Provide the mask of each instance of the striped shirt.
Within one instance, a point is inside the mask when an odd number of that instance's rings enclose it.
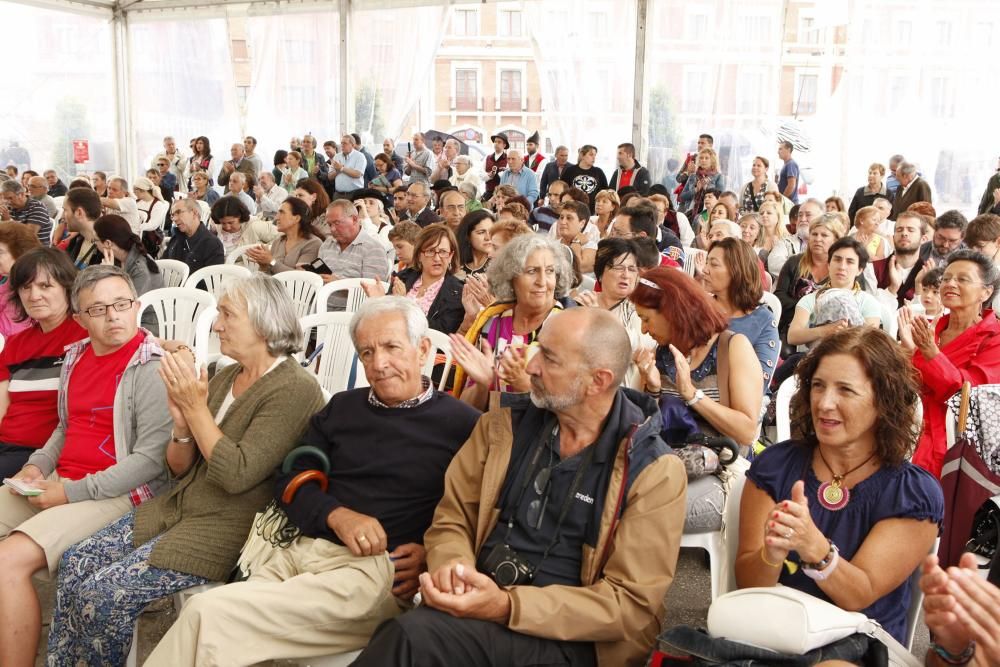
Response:
[[[320,245],[319,256],[337,278],[356,278],[386,280],[389,273],[389,262],[385,248],[376,238],[362,230],[344,250],[331,236]],[[346,306],[346,295],[338,292],[329,298],[328,311],[343,311]]]
[[[26,224],[38,225],[37,235],[40,242],[43,246],[49,246],[52,232],[52,221],[44,204],[34,199],[28,198],[24,207],[18,209],[11,207],[10,213],[13,220]]]

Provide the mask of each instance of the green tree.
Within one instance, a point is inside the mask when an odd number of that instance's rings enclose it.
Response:
[[[370,132],[375,143],[381,146],[381,138],[385,136],[382,112],[381,93],[371,82],[365,81],[358,86],[355,93],[355,128],[358,133]]]
[[[73,161],[73,147],[72,143],[74,139],[89,138],[89,125],[86,105],[78,99],[71,97],[64,97],[57,104],[54,115],[54,125],[52,159],[52,167],[61,175],[72,175],[76,173],[76,167]]]
[[[674,101],[663,85],[658,85],[650,89],[648,111],[649,116],[648,131],[648,147],[653,148],[662,148],[673,149],[679,145],[679,136],[674,109]]]

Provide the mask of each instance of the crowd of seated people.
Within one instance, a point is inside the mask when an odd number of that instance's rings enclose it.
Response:
[[[0,665],[31,665],[41,634],[41,612],[31,575],[56,578],[57,598],[47,646],[49,664],[125,664],[137,617],[149,603],[195,585],[220,584],[190,599],[148,660],[150,665],[248,664],[362,650],[356,665],[495,664],[642,665],[660,632],[682,532],[719,530],[731,485],[725,475],[693,471],[686,446],[695,435],[728,438],[750,463],[741,503],[735,576],[740,587],[788,585],[873,618],[904,642],[911,577],[948,518],[939,480],[947,444],[945,402],[963,386],[1000,383],[1000,327],[991,305],[1000,277],[1000,218],[988,209],[970,221],[958,211],[937,212],[917,166],[900,156],[872,166],[853,199],[805,197],[790,143],[777,146],[778,164],[756,155],[742,190],[728,191],[719,155],[706,133],[676,175],[676,190],[652,183],[632,144],[621,143],[611,175],[595,164],[597,148],[584,144],[574,165],[565,146],[546,160],[535,134],[522,151],[501,131],[484,163],[476,164],[455,139],[417,134],[369,152],[355,133],[321,144],[313,136],[296,137],[265,166],[252,136],[231,145],[229,160],[213,157],[209,137],[192,138],[188,154],[171,138],[135,179],[100,173],[70,181],[0,176],[0,335],[0,469],[39,495],[0,494]],[[276,276],[319,264],[323,282],[357,277],[367,298],[350,320],[350,340],[370,386],[323,397],[313,377],[293,357],[303,345],[302,329]],[[142,294],[164,285],[157,259],[179,260],[194,271],[228,259],[253,269],[253,276],[225,284],[213,329],[232,364],[209,375],[186,346],[158,339],[155,313],[140,315]],[[997,650],[982,637],[1000,624],[995,590],[958,586],[970,564],[926,561],[924,573],[933,666],[982,648],[971,664],[991,664]],[[795,383],[790,412],[793,440],[770,445],[768,407],[783,382]],[[421,370],[432,353],[429,330],[449,336],[455,367],[443,391]],[[994,626],[962,627],[969,613],[992,614]],[[344,310],[347,298],[334,293],[326,308]],[[260,516],[277,523],[276,532],[261,533]]]

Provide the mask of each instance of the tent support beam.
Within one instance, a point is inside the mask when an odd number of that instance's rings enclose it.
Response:
[[[135,168],[133,150],[129,81],[130,77],[130,55],[127,13],[117,10],[112,19],[112,45],[114,93],[116,102],[115,131],[117,139],[116,156],[116,173],[121,174],[135,174]]]
[[[634,75],[635,86],[633,94],[632,141],[636,151],[636,160],[642,158],[642,162],[648,162],[646,155],[648,131],[648,122],[646,110],[647,100],[645,67],[646,45],[646,28],[649,15],[649,0],[636,0],[636,33]]]
[[[350,66],[349,59],[350,51],[349,46],[351,38],[350,29],[351,0],[339,0],[339,15],[340,31],[339,54],[339,65],[340,83],[339,87],[340,101],[340,125],[342,134],[352,130],[354,124],[351,111],[353,105],[353,89],[350,74]]]

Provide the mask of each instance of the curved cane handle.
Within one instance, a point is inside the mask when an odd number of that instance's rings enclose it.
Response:
[[[282,472],[287,474],[292,471],[294,463],[300,458],[304,456],[314,456],[320,461],[323,474],[328,476],[330,468],[329,460],[325,452],[314,446],[305,445],[296,448],[287,454],[282,464]]]
[[[290,504],[298,490],[305,484],[312,482],[318,482],[322,491],[325,492],[328,488],[328,478],[325,474],[317,470],[307,470],[296,475],[286,486],[282,494],[282,502],[285,504]]]

